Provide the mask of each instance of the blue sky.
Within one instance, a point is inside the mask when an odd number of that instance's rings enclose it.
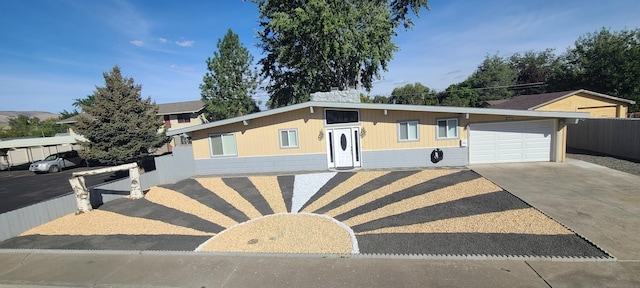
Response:
[[[256,4],[239,0],[210,1],[40,0],[0,0],[0,75],[0,111],[20,111],[33,110],[57,113],[64,109],[71,110],[73,100],[92,94],[96,85],[104,86],[102,74],[117,64],[125,76],[132,77],[142,86],[142,94],[158,103],[165,103],[200,99],[199,85],[206,70],[206,59],[213,55],[217,41],[231,28],[258,61],[262,56],[255,34],[259,20]],[[417,82],[438,90],[462,81],[471,74],[487,54],[511,55],[518,52],[555,48],[558,54],[564,52],[581,35],[605,27],[615,30],[640,28],[640,0],[597,1],[593,0],[488,0],[482,1],[430,0],[431,11],[423,11],[413,30],[400,32],[395,41],[401,50],[396,53],[382,79],[376,82],[371,95],[389,95],[394,87]],[[269,96],[259,92],[254,97],[265,102]]]

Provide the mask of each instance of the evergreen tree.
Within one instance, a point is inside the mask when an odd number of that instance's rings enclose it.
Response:
[[[134,79],[123,77],[117,64],[110,73],[104,73],[105,87],[97,87],[92,96],[93,102],[91,106],[83,106],[83,111],[91,115],[94,119],[80,118],[76,126],[77,131],[89,141],[84,144],[86,149],[80,153],[86,159],[111,164],[121,164],[131,161],[139,161],[142,157],[150,154],[156,148],[160,147],[169,141],[164,132],[158,132],[164,121],[156,116],[159,107],[148,98],[143,100],[141,96],[141,85],[134,83]]]
[[[244,115],[260,111],[252,96],[257,86],[257,73],[249,68],[254,60],[247,49],[240,42],[238,36],[230,28],[222,40],[218,40],[217,46],[218,51],[214,52],[213,58],[208,58],[206,62],[208,71],[203,78],[203,84],[200,85],[202,100],[205,104],[205,115],[209,121],[215,121]]]

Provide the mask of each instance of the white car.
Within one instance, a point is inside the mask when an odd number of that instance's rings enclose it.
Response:
[[[55,173],[67,168],[74,167],[80,165],[83,161],[78,155],[77,151],[68,151],[49,155],[45,159],[32,163],[29,168],[29,171],[36,173]]]

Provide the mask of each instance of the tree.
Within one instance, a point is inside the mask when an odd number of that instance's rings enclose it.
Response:
[[[471,84],[467,81],[464,81],[459,83],[450,85],[445,91],[440,92],[437,96],[441,105],[446,106],[469,107],[473,107],[477,106],[478,101],[479,97],[478,90],[471,88]]]
[[[93,119],[81,117],[76,125],[76,130],[88,140],[84,145],[86,149],[80,152],[85,159],[111,164],[120,164],[139,159],[151,153],[153,149],[157,148],[168,142],[169,138],[165,136],[164,130],[159,134],[159,129],[163,126],[163,122],[157,115],[158,107],[148,98],[143,100],[141,96],[141,85],[134,83],[134,79],[123,77],[117,64],[109,73],[102,73],[106,83],[104,87],[97,87],[93,94],[94,103],[90,106],[84,106],[84,111],[93,117]]]
[[[224,38],[218,41],[217,45],[218,51],[214,52],[213,58],[208,58],[206,62],[208,71],[203,78],[203,84],[200,85],[202,100],[205,104],[205,114],[208,120],[212,121],[225,119],[258,112],[259,108],[252,96],[257,87],[258,79],[257,72],[250,70],[253,58],[247,49],[240,43],[238,36],[230,28]]]
[[[548,92],[548,89],[545,83],[555,70],[559,68],[560,62],[559,58],[555,54],[553,49],[548,49],[539,52],[529,51],[523,54],[517,53],[511,56],[508,60],[511,66],[516,70],[517,74],[516,87],[511,88],[515,95],[524,95],[539,94]]]
[[[487,55],[484,60],[466,81],[470,84],[471,88],[476,89],[479,102],[490,100],[507,99],[512,97],[513,93],[510,89],[516,84],[517,72],[509,63],[506,59],[502,58],[496,54],[491,56]],[[471,106],[477,106],[478,103],[470,103]]]
[[[93,106],[94,102],[94,95],[89,95],[85,98],[76,98],[72,104],[75,108],[80,109],[80,111],[84,111],[84,108]]]
[[[425,86],[418,82],[412,84],[407,84],[402,87],[396,87],[392,92],[390,102],[398,104],[423,105],[439,105],[438,100],[436,96],[437,92]]]
[[[640,29],[614,31],[603,28],[593,33],[588,33],[578,38],[575,42],[575,47],[569,49],[561,56],[562,60],[561,67],[555,70],[549,81],[551,88],[555,91],[585,89],[617,97],[636,101],[636,104],[630,106],[629,112],[640,111],[640,61]]]
[[[407,15],[410,11],[418,16],[421,8],[428,8],[427,0],[384,1],[380,0],[342,1],[314,0],[302,1],[280,0],[254,0],[258,5],[260,13],[262,31],[257,32],[266,56],[258,62],[262,65],[262,75],[269,78],[271,82],[266,88],[270,96],[269,107],[279,107],[307,101],[311,92],[328,91],[334,86],[342,90],[352,87],[359,89],[362,85],[368,92],[372,87],[373,81],[378,78],[381,70],[385,70],[397,47],[392,41],[396,28],[402,26],[409,29],[412,25],[412,21]]]

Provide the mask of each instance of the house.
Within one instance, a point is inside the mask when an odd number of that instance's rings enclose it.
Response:
[[[199,100],[194,101],[190,101],[158,104],[158,111],[157,115],[163,120],[164,126],[168,131],[191,126],[198,125],[208,122],[204,115],[204,103]],[[161,154],[165,152],[170,152],[172,148],[179,144],[188,144],[189,139],[180,135],[175,135],[165,147],[160,149],[156,153]],[[56,122],[58,124],[69,124],[68,133],[70,135],[77,135],[72,126],[77,122],[80,117],[90,118],[91,120],[92,116],[83,112],[78,115]]]
[[[202,124],[208,122],[204,115],[204,103],[199,100],[194,101],[179,102],[158,104],[158,117],[162,117],[165,127],[168,131]],[[181,144],[188,144],[190,140],[188,138],[181,135],[174,135],[169,143],[167,143],[166,150],[162,149],[164,152],[168,151],[168,152],[172,151],[172,147]]]
[[[564,162],[566,125],[575,124],[579,119],[591,117],[587,113],[494,109],[478,108],[360,103],[358,90],[314,93],[310,102],[302,103],[242,116],[169,131],[168,135],[189,135],[192,141],[191,147],[196,175],[334,170],[360,168],[373,169],[377,168],[459,166],[470,164],[540,161]]]
[[[615,97],[582,89],[581,90],[558,92],[530,95],[521,95],[508,100],[504,100],[486,101],[483,106],[498,109],[508,109],[538,111],[555,111],[578,112],[588,112],[593,118],[627,118],[628,105],[635,104],[635,101]]]

